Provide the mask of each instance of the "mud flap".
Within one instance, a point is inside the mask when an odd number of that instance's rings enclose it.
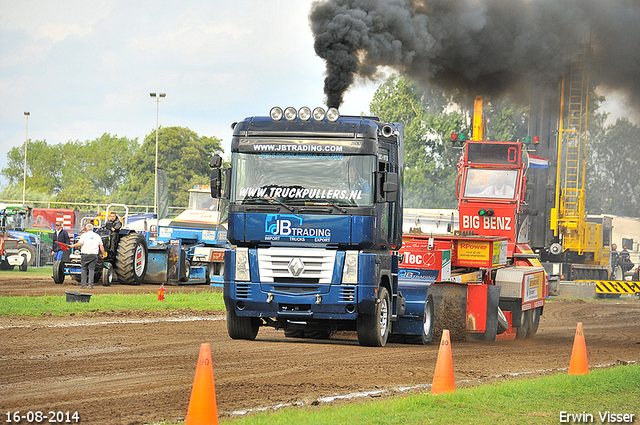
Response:
[[[487,288],[486,317],[486,329],[484,333],[469,333],[468,337],[473,340],[480,341],[487,341],[491,342],[496,341],[498,322],[498,307],[501,287],[493,285],[488,285]]]
[[[444,283],[431,284],[429,291],[433,298],[434,304],[434,320],[435,318],[434,340],[440,340],[443,329],[449,329],[452,340],[461,341],[472,340],[495,341],[498,327],[498,307],[501,287],[492,285],[486,286],[486,300],[473,300],[478,302],[471,303],[476,307],[482,306],[485,324],[477,323],[478,327],[485,332],[472,332],[467,325],[468,317],[472,313],[467,311],[469,289],[467,285]]]
[[[434,341],[440,341],[443,329],[448,329],[452,340],[457,341],[463,341],[467,340],[466,321],[467,286],[453,283],[432,283],[429,289],[428,294],[432,295],[434,303]]]

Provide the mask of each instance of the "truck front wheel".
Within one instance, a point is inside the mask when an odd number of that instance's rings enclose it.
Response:
[[[233,339],[237,339],[254,340],[258,334],[259,326],[259,318],[237,316],[234,310],[227,310],[227,327],[229,336]]]
[[[383,347],[386,343],[389,335],[391,314],[391,309],[389,293],[385,287],[380,287],[374,314],[360,314],[357,320],[357,334],[360,345],[364,346]]]

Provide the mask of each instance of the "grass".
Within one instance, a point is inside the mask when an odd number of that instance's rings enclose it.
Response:
[[[51,276],[52,272],[52,266],[46,266],[38,268],[34,267],[30,267],[24,272],[18,270],[17,267],[12,270],[6,270],[0,271],[0,275],[4,277],[9,277],[18,279],[23,277],[27,275],[33,275],[47,277]]]
[[[82,313],[89,314],[99,311],[126,310],[146,310],[151,311],[187,309],[196,310],[212,310],[225,311],[222,295],[219,291],[212,290],[186,293],[181,292],[173,293],[167,293],[163,302],[158,301],[156,293],[146,294],[94,294],[88,303],[80,302],[66,302],[66,295],[26,296],[0,296],[0,316],[11,316],[15,315],[32,316],[54,315],[59,316]]]
[[[561,412],[574,415],[585,413],[593,416],[592,423],[601,423],[599,412],[635,414],[633,423],[640,421],[640,365],[635,364],[591,371],[588,375],[575,376],[564,373],[540,378],[503,382],[458,390],[453,393],[435,396],[427,393],[385,398],[378,401],[322,406],[291,407],[271,412],[258,413],[239,418],[224,418],[219,422],[243,425],[280,424],[346,424],[351,425],[396,424],[400,425],[427,424],[556,424],[561,422]]]

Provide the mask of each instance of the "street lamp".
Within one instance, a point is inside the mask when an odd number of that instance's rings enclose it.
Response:
[[[24,152],[24,159],[23,182],[23,193],[22,200],[23,206],[25,205],[26,193],[26,179],[27,159],[27,155],[28,133],[28,121],[30,114],[30,112],[24,112],[24,114],[26,118],[26,132]]]
[[[156,215],[156,232],[158,232],[159,223],[158,204],[158,142],[159,120],[159,108],[160,98],[166,97],[166,93],[150,93],[150,97],[155,98],[157,105],[157,113],[156,134],[155,157],[155,169],[154,198],[154,211]]]

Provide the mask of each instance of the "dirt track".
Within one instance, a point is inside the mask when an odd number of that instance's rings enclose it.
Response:
[[[256,341],[233,341],[227,335],[223,312],[159,314],[152,315],[127,312],[84,316],[28,318],[0,318],[0,412],[4,415],[8,411],[78,411],[83,424],[141,424],[185,418],[201,342],[211,344],[218,406],[221,418],[232,417],[243,411],[282,404],[321,404],[332,397],[370,391],[391,394],[403,387],[414,387],[416,392],[431,383],[439,345],[419,346],[392,344],[380,349],[359,346],[355,336],[347,333],[327,341],[285,339],[283,333],[262,328]],[[577,322],[583,322],[590,367],[640,361],[640,303],[635,297],[618,301],[576,301],[554,300],[548,303],[536,339],[493,343],[453,343],[454,376],[459,387],[500,379],[513,379],[563,371],[568,367]],[[19,295],[63,294],[67,290],[79,290],[75,282],[56,286],[50,279],[36,279],[17,282],[6,281],[0,272],[0,295]],[[157,286],[133,287],[114,285],[110,287],[96,287],[94,297],[106,292],[156,292]],[[168,287],[167,297],[175,291],[196,291],[210,289],[202,286]]]

